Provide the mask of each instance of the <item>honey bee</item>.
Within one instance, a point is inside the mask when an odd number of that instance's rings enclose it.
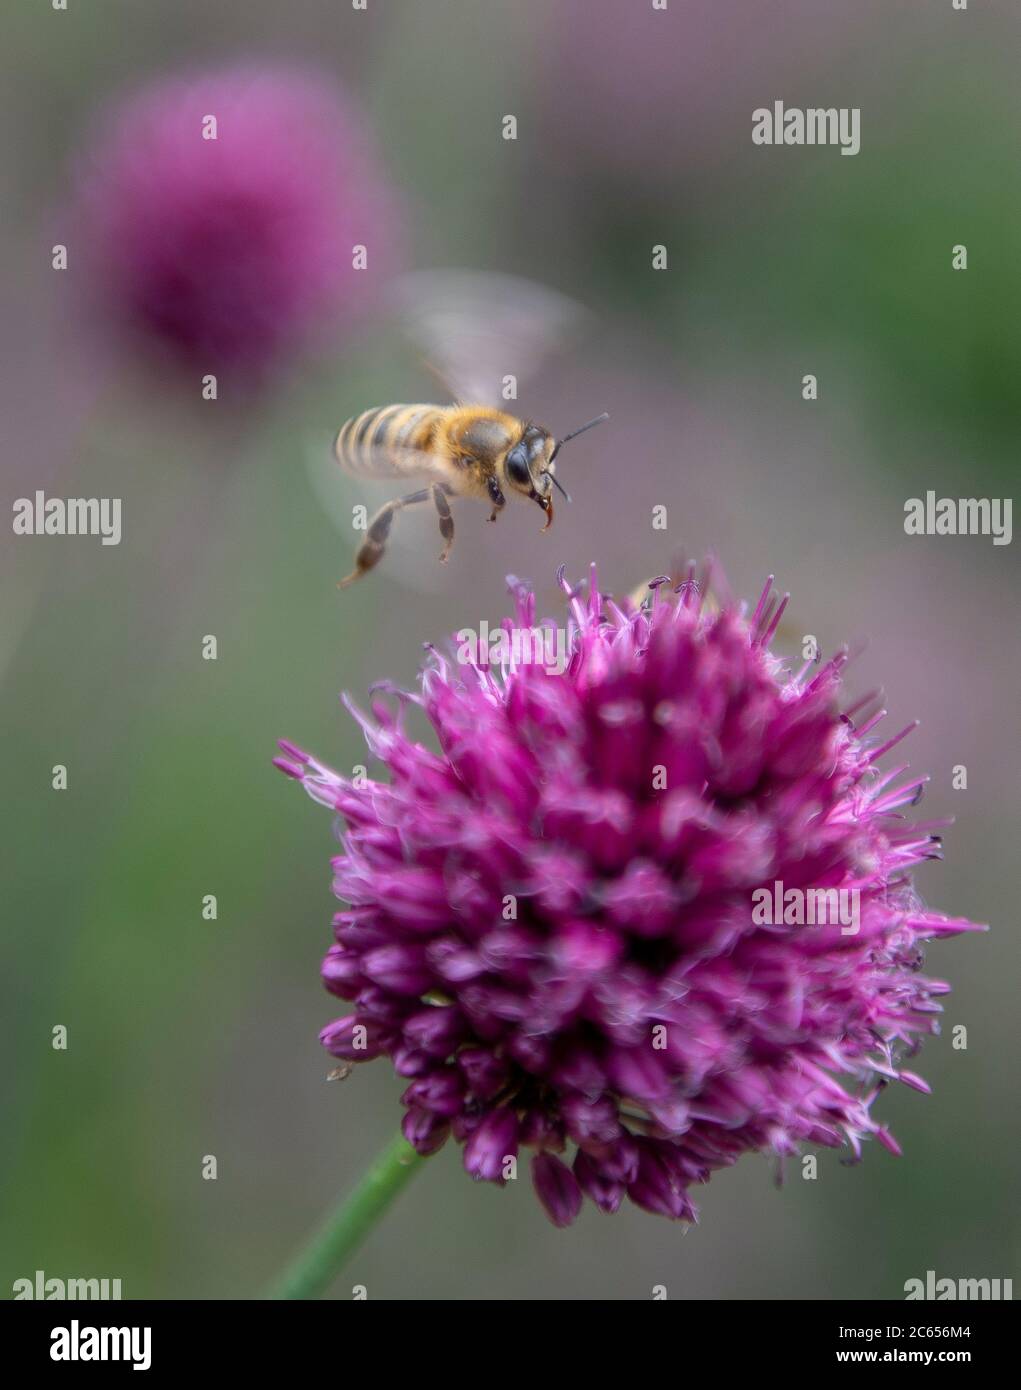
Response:
[[[562,445],[608,418],[605,412],[559,439],[544,427],[482,402],[498,377],[484,368],[498,349],[505,362],[522,362],[533,368],[542,348],[562,333],[564,322],[575,315],[575,307],[561,296],[515,279],[459,272],[434,273],[405,281],[405,305],[412,335],[430,354],[434,367],[462,402],[454,405],[398,404],[369,409],[347,420],[336,434],[333,451],[336,461],[349,476],[365,479],[400,479],[419,486],[381,506],[369,522],[351,573],[337,585],[344,589],[375,567],[384,555],[395,517],[404,509],[430,504],[435,507],[443,547],[439,560],[446,563],[455,535],[450,502],[464,497],[490,506],[489,520],[494,522],[511,498],[535,502],[545,514],[545,532],[554,520],[553,489],[570,499],[554,472]]]

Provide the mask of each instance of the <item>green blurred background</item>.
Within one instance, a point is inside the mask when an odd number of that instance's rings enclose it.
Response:
[[[673,553],[718,551],[735,591],[756,594],[769,571],[794,594],[789,642],[869,639],[849,678],[856,691],[883,684],[896,727],[921,716],[907,756],[933,778],[926,813],[956,816],[944,863],[925,866],[918,884],[932,906],[994,924],[992,933],[932,947],[928,968],[953,982],[943,1031],[919,1060],[934,1097],[897,1088],[878,1104],[906,1151],[898,1161],[873,1144],[855,1169],[823,1153],[818,1181],[775,1186],[769,1164],[749,1158],[699,1192],[702,1222],[690,1232],[631,1208],[554,1231],[523,1181],[504,1190],[468,1181],[453,1144],[431,1161],[334,1287],[386,1298],[643,1298],[659,1283],[675,1298],[900,1298],[908,1277],[1010,1277],[1017,1272],[1017,1049],[1018,575],[1015,549],[980,538],[906,538],[902,504],[926,492],[1003,497],[1014,489],[1021,418],[1021,173],[1018,166],[1020,13],[1016,3],[719,0],[654,11],[646,0],[370,0],[365,13],[333,0],[74,4],[65,14],[25,0],[5,7],[1,154],[6,492],[123,497],[123,543],[3,537],[0,696],[4,735],[4,1035],[0,1293],[23,1275],[121,1277],[125,1297],[254,1297],[399,1124],[401,1083],[382,1060],[331,1086],[316,1031],[338,1011],[317,980],[331,919],[329,818],[269,767],[276,737],[287,735],[343,770],[362,760],[360,735],[335,698],[385,676],[411,683],[425,642],[504,613],[504,575],[530,576],[548,612],[560,612],[553,570],[599,562],[603,587],[623,592],[668,567]],[[409,263],[515,271],[574,295],[596,313],[597,329],[521,393],[520,409],[562,431],[607,408],[613,419],[564,458],[574,503],[542,537],[537,514],[511,508],[497,527],[462,507],[451,565],[438,572],[435,535],[410,524],[393,564],[342,597],[333,584],[351,565],[350,484],[323,471],[321,445],[345,417],[374,403],[431,398],[433,383],[382,317],[225,424],[131,372],[99,374],[69,331],[65,284],[48,268],[52,226],[81,130],[125,86],[169,71],[251,57],[307,61],[328,72],[366,115],[402,201]],[[753,147],[750,111],[774,102],[862,108],[862,153]],[[53,764],[69,766],[69,791],[51,790]],[[819,376],[819,401],[802,401],[801,377]],[[651,530],[653,505],[668,505],[669,531]],[[951,271],[953,244],[968,245],[969,269]],[[668,246],[669,270],[651,270],[652,245]],[[203,635],[218,636],[219,660],[201,660]],[[500,138],[506,113],[518,116],[517,142]],[[202,920],[202,896],[217,895],[218,920]],[[69,1028],[67,1052],[50,1047],[55,1024]],[[203,1155],[217,1156],[218,1180],[202,1180]],[[967,1051],[950,1046],[955,1024],[968,1026]],[[968,790],[951,789],[956,764],[968,767]]]

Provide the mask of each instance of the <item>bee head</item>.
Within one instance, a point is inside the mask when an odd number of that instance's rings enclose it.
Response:
[[[553,437],[543,428],[528,423],[524,429],[521,437],[507,452],[504,459],[503,468],[506,484],[509,490],[523,495],[531,500],[541,501],[552,489],[546,472],[555,444]]]
[[[546,530],[553,521],[552,489],[555,485],[569,502],[570,498],[555,476],[555,461],[560,448],[570,439],[608,418],[606,412],[558,441],[542,427],[530,424],[526,426],[519,441],[510,448],[505,456],[503,468],[507,488],[537,502],[547,515]]]

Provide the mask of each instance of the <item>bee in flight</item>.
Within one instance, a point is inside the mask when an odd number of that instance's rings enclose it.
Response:
[[[511,498],[535,502],[546,515],[545,532],[554,521],[553,488],[570,500],[555,474],[556,458],[565,443],[608,418],[606,412],[559,439],[542,426],[518,418],[486,403],[445,406],[423,404],[376,407],[351,418],[342,425],[334,441],[334,458],[349,476],[364,479],[393,479],[419,484],[416,488],[383,504],[370,520],[351,573],[337,587],[346,588],[377,565],[385,551],[395,516],[406,508],[432,504],[436,510],[443,549],[439,560],[446,562],[455,536],[450,501],[464,497],[488,504],[493,522]],[[438,373],[465,402],[484,400],[497,376],[486,371],[486,360],[499,350],[505,361],[526,360],[531,367],[543,345],[563,335],[564,324],[577,314],[576,307],[562,297],[518,279],[462,272],[433,273],[409,277],[404,284],[405,316],[413,337],[424,345]]]

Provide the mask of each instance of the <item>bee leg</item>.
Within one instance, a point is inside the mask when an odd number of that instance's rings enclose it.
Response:
[[[383,556],[394,518],[399,511],[407,507],[421,504],[430,498],[430,490],[424,489],[392,500],[381,507],[369,523],[365,538],[356,554],[354,571],[338,583],[338,588],[346,588],[374,567]]]
[[[439,527],[441,536],[444,542],[444,548],[440,556],[440,561],[446,564],[454,539],[454,523],[446,494],[439,484],[433,484],[432,491],[433,500],[439,515]]]
[[[488,481],[488,491],[490,499],[493,504],[493,509],[489,518],[489,522],[496,522],[499,513],[506,504],[506,500],[495,477],[490,477]]]

